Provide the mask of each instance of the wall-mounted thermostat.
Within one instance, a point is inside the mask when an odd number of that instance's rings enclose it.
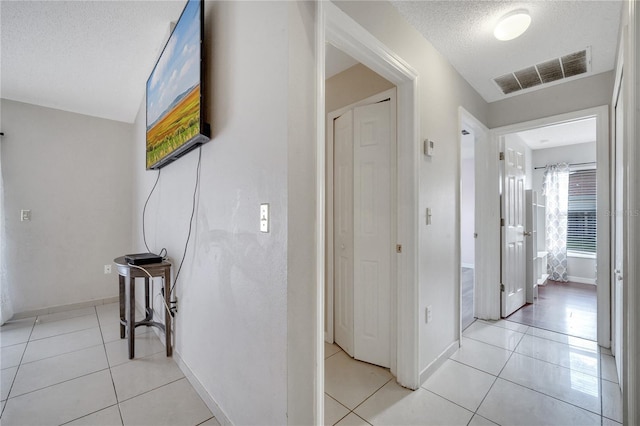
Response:
[[[433,154],[434,148],[434,141],[427,139],[425,139],[424,142],[424,151],[425,155],[430,156],[434,155]]]

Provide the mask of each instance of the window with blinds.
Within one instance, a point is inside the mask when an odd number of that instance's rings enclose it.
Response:
[[[596,230],[597,219],[596,204],[596,169],[572,171],[569,176],[568,207],[567,250],[573,252],[584,254],[595,254],[597,237]]]

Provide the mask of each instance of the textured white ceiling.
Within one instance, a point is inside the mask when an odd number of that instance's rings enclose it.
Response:
[[[177,21],[186,1],[4,1],[0,1],[1,64],[0,97],[125,122],[133,122],[144,95],[146,82],[169,31],[170,21]]]
[[[496,77],[551,59],[581,50],[588,46],[592,46],[592,72],[585,76],[613,70],[622,3],[618,0],[594,1],[589,0],[485,1],[450,0],[444,1],[411,1],[391,0],[391,2],[407,20],[432,44],[481,95],[486,101],[491,102],[505,98],[492,80]],[[531,27],[521,37],[510,41],[497,41],[493,35],[494,26],[503,15],[517,9],[527,9],[532,17]],[[549,86],[541,85],[528,91]]]
[[[517,133],[531,149],[535,150],[591,142],[595,142],[597,137],[596,118],[590,118],[588,119],[579,120],[523,131]]]
[[[145,83],[168,32],[170,22],[176,20],[185,4],[185,0],[155,1],[13,1],[1,0],[0,5],[0,96],[9,99],[127,122],[134,120],[145,90]],[[392,1],[398,10],[431,41],[434,45],[488,102],[504,98],[491,78],[592,45],[593,74],[613,69],[621,4],[620,0],[602,1],[455,1]],[[525,35],[511,42],[499,42],[492,37],[493,24],[507,11],[524,7],[530,11],[533,19],[530,29]]]

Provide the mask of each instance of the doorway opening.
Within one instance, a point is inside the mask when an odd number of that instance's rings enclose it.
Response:
[[[333,317],[333,330],[327,332],[351,357],[395,370],[395,332],[392,325],[395,316],[396,264],[394,245],[396,240],[394,222],[397,208],[395,200],[396,165],[395,154],[395,88],[328,114],[327,173],[327,196],[330,220],[327,229],[327,246],[332,254],[327,265],[327,294],[333,294],[333,300],[327,296],[327,318]],[[359,70],[350,69],[328,80],[327,87],[346,74],[350,77]],[[358,79],[362,79],[364,72],[359,72]]]
[[[597,341],[605,347],[609,347],[609,250],[608,221],[598,217],[598,211],[606,211],[609,205],[608,156],[606,137],[606,114],[591,112],[582,116],[578,113],[560,120],[552,119],[505,132],[500,135],[502,167],[501,189],[502,229],[501,282],[503,286],[501,316],[508,320],[576,337]],[[511,152],[517,152],[518,161],[515,167],[523,177],[521,186],[512,184],[514,174],[510,158]],[[519,255],[510,257],[511,252]]]
[[[326,140],[327,258],[325,300],[325,407],[326,422],[334,422],[333,412],[343,413],[340,407],[355,408],[396,375],[396,333],[395,322],[397,282],[396,259],[396,210],[396,89],[394,84],[331,45],[326,44],[325,95],[327,113]],[[362,384],[359,390],[352,389],[354,379]]]
[[[324,357],[326,347],[324,343],[325,316],[326,266],[329,259],[326,242],[328,219],[326,205],[326,145],[325,83],[326,43],[331,44],[395,85],[397,100],[397,168],[398,172],[396,186],[397,206],[395,226],[397,242],[402,246],[402,255],[396,258],[396,280],[394,328],[396,333],[396,380],[398,384],[410,389],[418,389],[420,374],[418,362],[419,351],[417,327],[418,309],[418,278],[417,273],[418,231],[417,209],[418,203],[418,153],[415,149],[418,138],[417,93],[417,72],[331,2],[318,2],[316,11],[320,24],[316,35],[317,93],[317,190],[316,265],[316,325],[317,335],[315,381],[315,405],[316,421],[323,424],[324,402]]]
[[[464,331],[475,320],[475,311],[474,306],[476,259],[475,249],[476,231],[475,215],[476,209],[476,184],[475,149],[476,141],[475,132],[471,127],[464,125],[461,131],[460,167],[460,248],[460,278],[461,300],[461,330]]]

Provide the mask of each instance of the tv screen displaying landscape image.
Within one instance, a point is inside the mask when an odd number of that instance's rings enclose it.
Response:
[[[201,61],[202,50],[201,45],[203,24],[202,19],[202,0],[189,0],[182,13],[147,82],[146,95],[146,169],[157,169],[167,164],[187,152],[195,146],[208,140],[207,132],[203,132],[201,85],[202,66]]]

